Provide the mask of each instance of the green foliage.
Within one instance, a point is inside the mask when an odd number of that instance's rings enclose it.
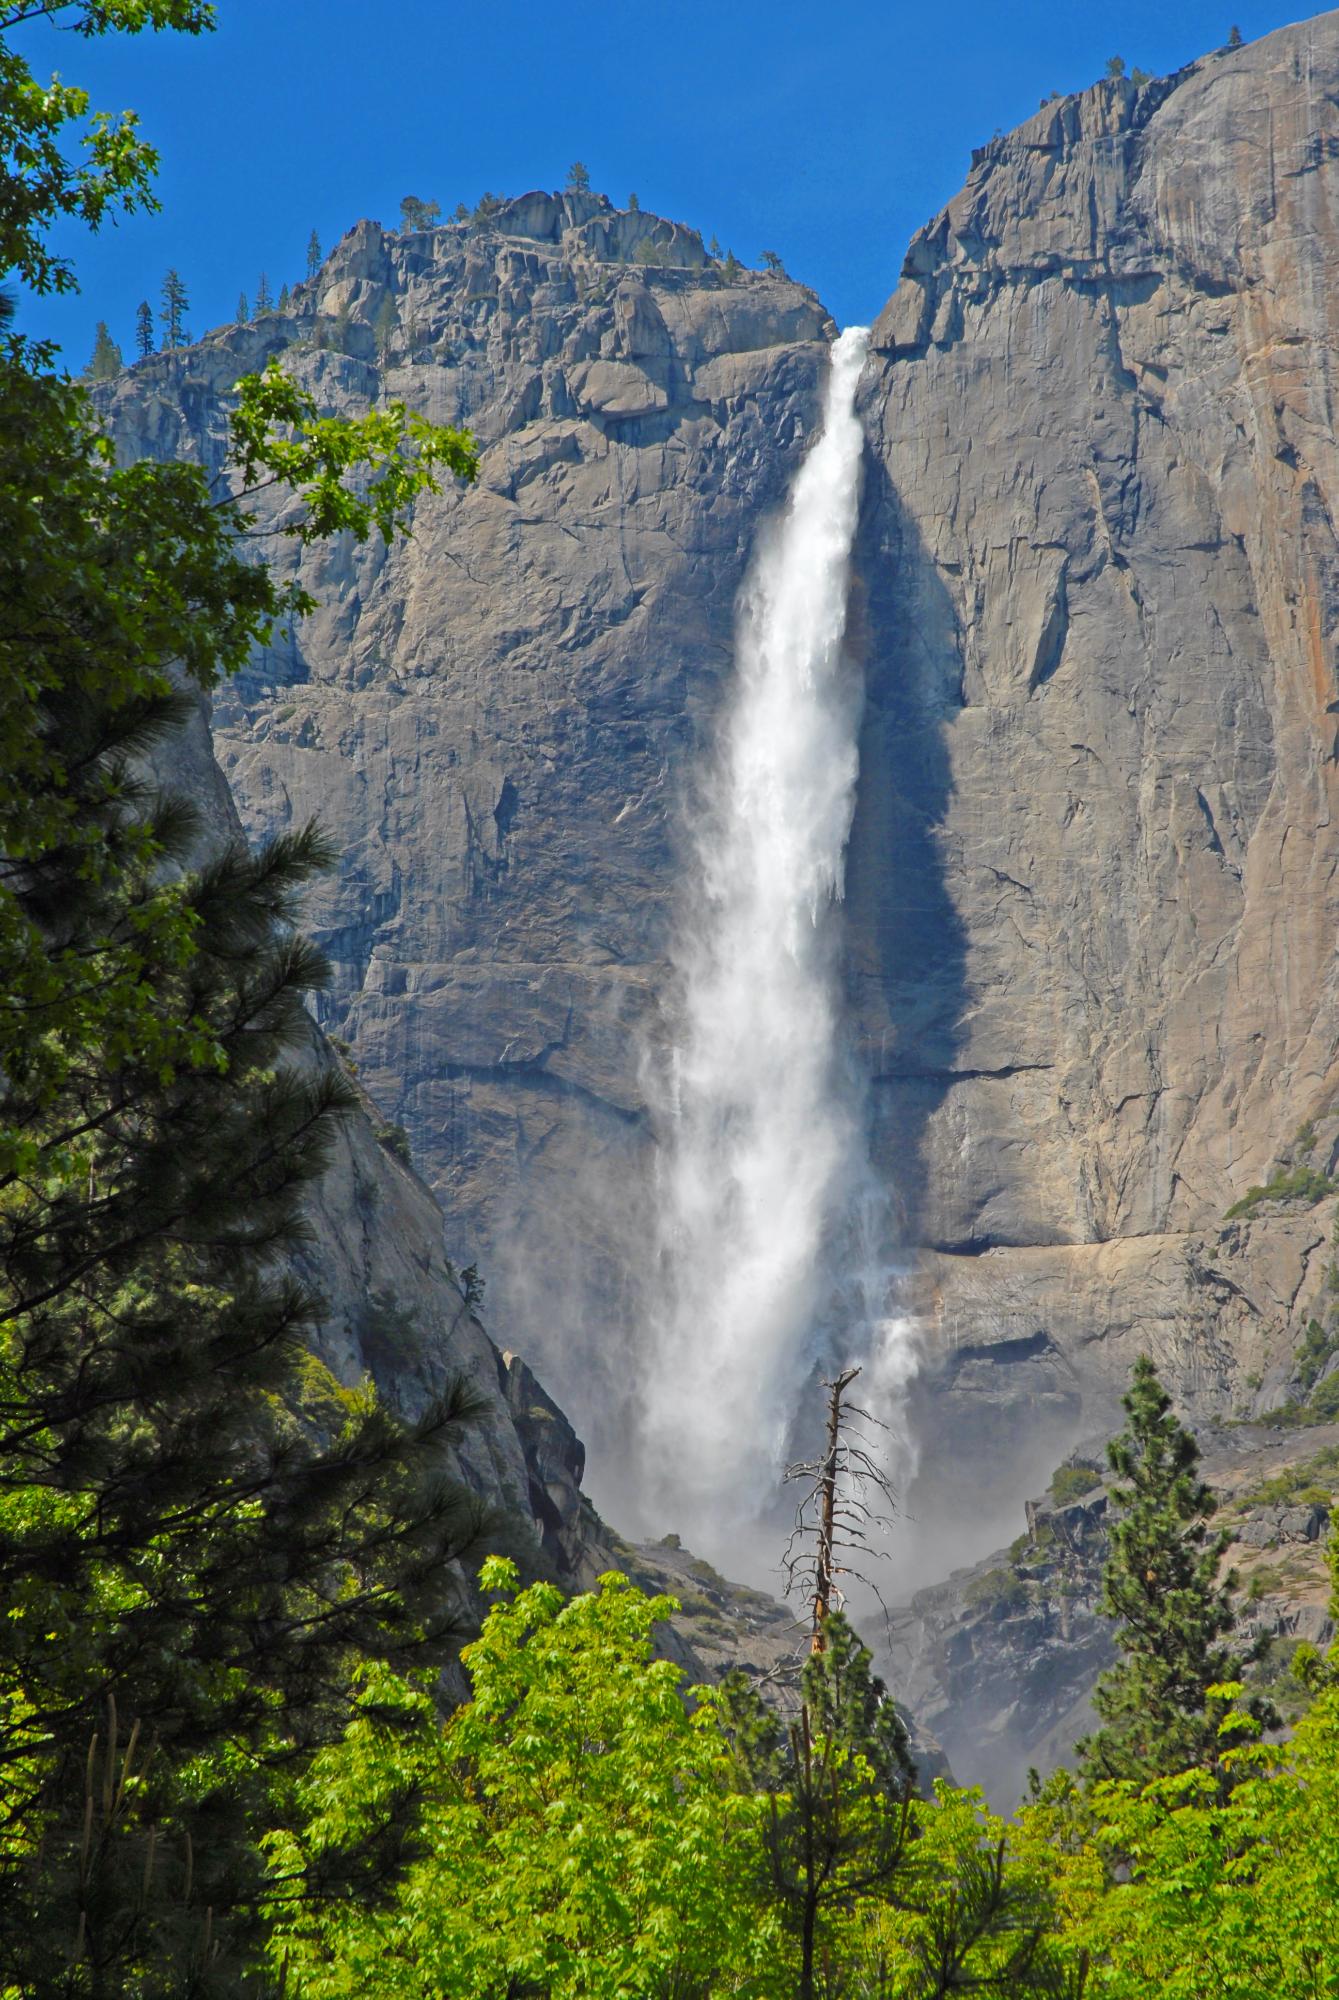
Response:
[[[262,271],[258,279],[255,297],[255,318],[274,310],[273,301],[266,272]]]
[[[318,275],[322,262],[323,252],[317,232],[314,227],[309,237],[306,252],[305,276],[309,282]]]
[[[639,240],[634,249],[633,262],[641,266],[655,266],[658,262],[657,246],[651,238],[647,237]]]
[[[772,274],[786,276],[783,263],[779,254],[773,250],[763,250],[762,255],[762,262],[766,270]]]
[[[974,1579],[964,1595],[968,1604],[984,1610],[997,1617],[1009,1616],[1025,1608],[1028,1601],[1027,1585],[1013,1568],[996,1567]]]
[[[183,280],[175,269],[169,269],[163,281],[159,322],[163,330],[163,349],[174,349],[184,344],[186,339],[184,316],[188,308],[188,298]]]
[[[1223,1760],[1235,1780],[1227,1797],[1205,1771],[1166,1777],[1142,1791],[1103,1785],[1094,1796],[1097,1851],[1123,1864],[1121,1877],[1078,1899],[1069,1935],[1093,1954],[1093,2000],[1200,2000],[1209,1992],[1226,2000],[1258,2000],[1271,1995],[1328,1995],[1339,1991],[1339,1935],[1333,1920],[1339,1897],[1339,1693],[1332,1689],[1321,1696],[1285,1751],[1254,1745],[1250,1718],[1237,1709],[1225,1715]],[[1231,1683],[1220,1692],[1227,1700],[1241,1691]]]
[[[111,337],[106,323],[100,320],[96,326],[93,350],[86,373],[87,379],[96,382],[112,379],[124,365],[121,350]]]
[[[198,466],[115,463],[84,392],[44,371],[45,352],[11,340],[0,355],[0,1039],[0,1657],[0,1992],[68,1996],[237,1994],[256,1945],[257,1838],[319,1744],[343,1730],[350,1657],[445,1659],[456,1643],[463,1607],[444,1579],[480,1524],[478,1505],[449,1479],[449,1452],[475,1405],[456,1384],[409,1426],[364,1391],[342,1389],[306,1350],[322,1301],[274,1260],[301,1236],[301,1207],[350,1101],[342,1076],[317,1058],[302,1000],[324,968],[296,926],[303,885],[331,856],[311,829],[200,861],[191,803],[155,789],[147,760],[194,711],[197,698],[309,601],[252,561],[242,507],[216,498]],[[468,441],[395,426],[307,436],[309,407],[270,381],[241,389],[249,479],[294,482],[296,500],[340,524],[339,480],[370,477],[367,518],[388,531],[443,458],[469,471]],[[26,275],[63,283],[40,241],[43,222],[71,210],[40,145],[7,157],[0,179],[0,221]],[[160,0],[109,0],[72,9],[75,29],[206,24],[208,12]],[[0,118],[11,138],[32,110],[15,57],[0,58]],[[343,1864],[364,1885],[396,1865],[394,1829]],[[170,277],[164,300],[168,340],[183,339],[184,287]],[[143,190],[149,155],[122,158],[120,192]],[[48,98],[55,133],[70,100]]]
[[[406,1166],[412,1166],[412,1151],[408,1133],[402,1124],[387,1124],[377,1128],[376,1137],[380,1145]]]
[[[430,229],[440,220],[440,205],[435,201],[425,201],[415,195],[403,197],[400,203],[400,227],[407,233],[416,233]]]
[[[869,1654],[835,1617],[830,1655],[809,1665],[802,1720],[788,1733],[736,1676],[724,1689],[695,1689],[685,1704],[676,1667],[650,1657],[654,1628],[673,1613],[673,1599],[642,1595],[614,1573],[568,1604],[546,1583],[517,1594],[514,1567],[490,1560],[480,1578],[501,1597],[466,1656],[474,1698],[439,1729],[425,1693],[383,1674],[364,1676],[364,1710],[339,1747],[322,1752],[300,1789],[294,1826],[271,1837],[274,1927],[269,1954],[295,2000],[334,2000],[373,1991],[382,2000],[532,1993],[548,1997],[744,1994],[785,2000],[814,1989],[920,2000],[968,1989],[1004,1997],[1074,1992],[1050,1938],[1052,1907],[1045,1872],[1010,1855],[1007,1833],[972,1796],[941,1787],[929,1805],[911,1797],[901,1723],[868,1671]],[[331,1848],[338,1856],[398,1813],[410,1796],[422,1801],[410,1868],[394,1895],[381,1903],[317,1898]],[[813,1906],[815,1950],[803,1954],[804,1908]]]
[[[319,417],[315,401],[272,359],[262,374],[237,383],[238,404],[231,427],[245,498],[272,484],[285,483],[302,494],[308,506],[304,517],[284,529],[307,543],[344,531],[364,542],[374,526],[387,541],[404,528],[414,501],[422,491],[439,492],[438,467],[467,481],[477,474],[477,454],[468,433],[431,424],[398,402],[355,419]],[[362,493],[346,484],[348,476],[369,465],[377,469]]]
[[[282,313],[290,310],[290,291],[286,282],[282,287],[278,298],[276,310]]]
[[[628,212],[635,213],[640,212],[640,204],[638,196],[634,191],[628,195],[627,208]]]
[[[1287,1170],[1281,1169],[1265,1184],[1252,1185],[1243,1196],[1228,1208],[1225,1219],[1231,1220],[1249,1215],[1263,1202],[1302,1201],[1312,1205],[1335,1193],[1339,1185],[1327,1175],[1303,1164]]]
[[[762,1989],[759,1984],[779,1944],[777,1921],[759,1913],[751,1892],[752,1835],[764,1802],[733,1790],[709,1692],[690,1715],[680,1695],[678,1668],[651,1658],[652,1630],[674,1607],[670,1598],[647,1598],[611,1573],[594,1593],[568,1601],[547,1583],[517,1593],[514,1567],[493,1559],[480,1573],[484,1589],[502,1594],[466,1657],[474,1698],[439,1731],[427,1696],[383,1676],[364,1676],[364,1713],[339,1747],[322,1754],[299,1793],[306,1821],[270,1843],[275,1886],[272,1964],[288,1968],[289,1992],[308,2000],[373,1991],[383,2000],[524,1992],[593,1996]],[[417,1859],[387,1907],[291,1900],[293,1884],[320,1881],[330,1846],[341,1850],[411,1793],[422,1800]],[[380,1718],[412,1708],[419,1727],[408,1739]]]
[[[146,300],[140,302],[136,310],[135,331],[136,353],[141,358],[145,358],[154,351],[153,315],[149,304]]]
[[[399,315],[393,296],[388,292],[380,303],[373,324],[373,330],[378,356],[383,365],[388,358],[394,334],[399,325]]]
[[[1116,55],[1108,58],[1105,67],[1105,78],[1109,81],[1116,81],[1124,79],[1126,74],[1126,62],[1122,56]]]
[[[94,231],[118,214],[157,209],[151,186],[158,155],[141,136],[134,112],[90,114],[88,93],[55,77],[41,84],[13,46],[0,46],[0,272],[10,272],[38,293],[75,289],[71,263],[51,249],[46,232],[63,220],[78,220]],[[193,34],[213,28],[214,9],[202,0],[78,0],[62,9],[67,29],[84,36],[166,27]],[[80,125],[78,142],[85,158],[73,161],[61,148],[67,126]],[[0,34],[36,10],[13,4],[0,13]]]
[[[1102,1484],[1102,1476],[1098,1467],[1088,1461],[1061,1464],[1052,1475],[1048,1489],[1051,1499],[1057,1507],[1063,1507],[1091,1493]]]
[[[726,255],[722,269],[723,275],[727,283],[733,284],[738,282],[743,268],[731,249]]]
[[[586,193],[590,191],[590,178],[588,170],[583,162],[577,160],[572,163],[567,172],[566,189],[570,192]]]
[[[1236,49],[1243,46],[1243,36],[1239,25],[1233,24],[1230,28],[1226,47],[1230,49]]]
[[[1198,1476],[1198,1447],[1176,1419],[1150,1359],[1140,1356],[1124,1403],[1128,1427],[1108,1448],[1112,1470],[1126,1483],[1110,1493],[1115,1513],[1100,1609],[1117,1623],[1116,1643],[1123,1658],[1099,1680],[1093,1703],[1103,1726],[1077,1748],[1089,1782],[1113,1777],[1142,1783],[1196,1767],[1219,1769],[1221,1711],[1210,1691],[1222,1682],[1237,1681],[1254,1653],[1239,1654],[1230,1644],[1235,1622],[1231,1599],[1232,1578],[1217,1574],[1229,1534],[1210,1536],[1206,1525],[1216,1508],[1213,1496]],[[1253,1695],[1248,1706],[1258,1726],[1269,1726],[1276,1719],[1265,1700]]]

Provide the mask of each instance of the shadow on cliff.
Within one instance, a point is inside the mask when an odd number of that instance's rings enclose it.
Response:
[[[870,453],[855,555],[854,637],[865,664],[866,703],[860,738],[860,778],[847,858],[846,992],[849,1014],[870,1088],[871,1147],[875,1165],[893,1193],[898,1237],[907,1246],[941,1241],[928,1148],[928,1124],[951,1088],[968,1000],[966,934],[948,886],[941,836],[953,787],[943,723],[961,707],[960,643],[956,613],[938,572],[882,464]]]
[[[856,548],[851,633],[865,666],[866,704],[860,740],[860,779],[847,859],[845,988],[855,1056],[866,1079],[870,1156],[878,1179],[891,1197],[894,1256],[908,1273],[907,1296],[919,1328],[920,1370],[909,1391],[907,1418],[921,1468],[900,1499],[904,1518],[892,1549],[896,1595],[998,1544],[1000,1512],[1011,1513],[1035,1483],[1035,1468],[1072,1443],[1073,1413],[1064,1400],[1041,1394],[1013,1348],[977,1338],[974,1327],[941,1325],[938,1297],[915,1271],[918,1254],[930,1248],[973,1258],[991,1247],[956,1172],[950,1094],[960,1078],[973,996],[967,937],[950,881],[962,868],[944,833],[954,786],[947,728],[963,708],[962,638],[957,611],[936,563],[876,454],[870,452]]]

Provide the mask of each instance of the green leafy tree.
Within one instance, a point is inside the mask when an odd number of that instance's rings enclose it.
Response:
[[[1230,1577],[1220,1578],[1219,1569],[1230,1535],[1208,1533],[1215,1500],[1198,1475],[1199,1451],[1194,1439],[1178,1422],[1151,1360],[1140,1356],[1124,1404],[1128,1426],[1107,1449],[1112,1469],[1124,1483],[1110,1492],[1116,1513],[1100,1608],[1116,1623],[1120,1662],[1100,1678],[1093,1701],[1103,1727],[1078,1747],[1086,1779],[1125,1778],[1141,1783],[1198,1766],[1212,1768],[1219,1762],[1221,1707],[1211,1699],[1211,1688],[1238,1679],[1260,1649],[1241,1652],[1231,1642],[1235,1626]],[[1263,1727],[1277,1719],[1263,1698],[1252,1697],[1248,1708]]]
[[[549,1583],[518,1592],[515,1566],[492,1558],[481,1572],[484,1588],[502,1594],[466,1657],[473,1698],[440,1729],[428,1696],[382,1676],[364,1676],[366,1712],[339,1748],[322,1753],[300,1791],[306,1822],[269,1843],[275,1882],[270,1960],[306,2000],[374,1990],[381,2000],[534,1992],[551,1997],[784,1990],[765,1981],[782,1941],[776,1919],[753,1896],[756,1831],[764,1803],[730,1785],[730,1753],[715,1724],[714,1697],[703,1689],[691,1714],[681,1697],[679,1668],[650,1656],[654,1627],[675,1608],[669,1598],[648,1598],[611,1573],[597,1591],[568,1601]],[[325,1876],[327,1848],[356,1846],[409,1795],[422,1799],[419,1853],[388,1906],[321,1901],[310,1891]],[[382,1718],[399,1705],[417,1715],[417,1733],[389,1729]]]
[[[588,169],[583,162],[577,160],[568,168],[565,185],[568,192],[586,193],[590,191],[590,177]]]
[[[321,267],[323,256],[322,247],[316,230],[313,228],[310,234],[306,250],[306,269],[305,274],[307,281],[313,280],[318,274]]]
[[[135,331],[135,342],[137,354],[140,358],[145,358],[154,352],[155,348],[152,310],[147,300],[141,301],[136,310]]]
[[[736,284],[742,274],[742,266],[731,249],[726,255],[722,270],[727,283]]]
[[[440,220],[440,205],[435,201],[425,201],[413,195],[402,198],[400,205],[400,217],[401,229],[408,233],[415,233],[432,228]]]
[[[320,1300],[274,1263],[300,1227],[300,1207],[345,1111],[345,1084],[318,1056],[300,1001],[322,964],[295,928],[298,895],[328,852],[311,831],[200,861],[190,803],[154,788],[147,766],[207,688],[312,601],[250,559],[245,505],[216,495],[198,466],[146,463],[118,468],[82,391],[44,370],[44,350],[11,340],[0,357],[0,1033],[0,1651],[0,1991],[29,1995],[235,1993],[256,1946],[257,1835],[316,1747],[343,1727],[350,1655],[441,1658],[457,1636],[447,1561],[470,1543],[478,1513],[446,1476],[445,1450],[470,1406],[454,1389],[418,1425],[400,1425],[367,1392],[344,1392],[307,1353]],[[295,490],[294,532],[313,539],[317,516],[360,534],[394,529],[443,464],[469,475],[473,451],[461,434],[326,418],[273,374],[239,385],[239,448],[250,490],[281,479]],[[33,154],[0,167],[8,240],[25,266],[59,284],[40,238],[64,202],[23,176]],[[187,11],[162,0],[72,8],[75,27],[180,25]],[[0,113],[12,133],[32,111],[25,70],[0,49]],[[391,1836],[347,1862],[363,1884],[396,1863]],[[58,94],[45,100],[46,161],[57,156],[60,119],[83,115]],[[143,195],[148,161],[132,148],[121,195]]]
[[[485,225],[491,221],[501,208],[504,196],[485,190],[471,213],[471,222],[476,225]]]
[[[76,220],[94,230],[115,214],[157,209],[151,186],[158,155],[140,135],[134,112],[90,114],[88,93],[55,77],[40,85],[19,50],[8,41],[0,50],[0,272],[10,272],[38,293],[75,289],[75,279],[68,259],[52,250],[48,231],[57,221]],[[204,0],[58,0],[37,6],[26,0],[11,0],[0,8],[0,37],[39,13],[84,36],[154,27],[196,34],[213,26],[213,7]],[[80,158],[71,160],[62,149],[62,139],[70,125],[78,125]]]
[[[185,801],[153,791],[140,760],[191,711],[180,682],[208,685],[298,603],[247,557],[244,516],[189,465],[113,466],[74,387],[25,371],[10,357],[0,367],[0,767],[0,971],[10,1003],[0,1024],[0,1545],[0,1904],[0,1990],[51,1991],[76,1951],[93,1991],[182,1992],[210,1908],[212,1965],[230,1978],[255,1943],[256,1846],[275,1786],[341,1723],[348,1656],[448,1653],[461,1629],[444,1564],[471,1541],[478,1513],[445,1476],[445,1452],[471,1405],[455,1392],[407,1427],[366,1396],[348,1398],[306,1356],[321,1305],[312,1291],[275,1271],[348,1100],[339,1075],[314,1062],[300,996],[323,978],[322,962],[294,929],[297,895],[328,853],[310,831],[188,870],[194,817]],[[302,403],[262,382],[242,391],[252,481],[266,468],[261,409],[283,411],[285,477],[303,481]],[[418,476],[406,458],[383,494],[325,514],[352,528],[392,521]],[[318,489],[377,457],[334,428],[305,457]],[[96,1845],[86,1833],[87,1769],[99,1772]]]
[[[1117,55],[1107,59],[1105,70],[1105,76],[1108,81],[1115,81],[1123,79],[1126,74],[1126,62],[1122,56]]]
[[[452,213],[452,220],[461,223],[469,222],[471,212],[467,204],[462,199],[456,205]]]
[[[784,266],[780,255],[772,250],[763,250],[762,255],[763,266],[770,272],[779,275],[785,275]]]
[[[1339,1885],[1339,1641],[1324,1664],[1314,1653],[1300,1664],[1318,1696],[1288,1745],[1263,1745],[1240,1682],[1219,1687],[1221,1756],[1232,1781],[1226,1790],[1203,1768],[1163,1777],[1142,1788],[1130,1783],[1102,1784],[1091,1794],[1089,1839],[1063,1856],[1056,1872],[1070,1939],[1090,1953],[1095,2000],[1198,2000],[1209,1993],[1227,2000],[1258,2000],[1267,1995],[1323,1996],[1339,1992],[1339,1936],[1334,1921]],[[1339,1625],[1339,1528],[1330,1537],[1331,1615]]]
[[[163,330],[163,348],[169,350],[182,346],[186,339],[184,317],[188,304],[187,292],[183,281],[176,269],[169,269],[162,286],[159,322]]]
[[[86,373],[88,379],[96,382],[113,378],[124,365],[120,348],[111,338],[106,322],[99,321],[96,326],[93,350]]]
[[[273,300],[269,285],[267,274],[263,270],[259,275],[255,297],[255,314],[257,318],[273,310]]]

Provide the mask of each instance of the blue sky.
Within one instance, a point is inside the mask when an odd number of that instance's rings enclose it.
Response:
[[[135,107],[162,156],[160,215],[132,218],[92,239],[74,230],[64,239],[82,278],[80,297],[24,302],[25,330],[58,340],[72,369],[85,364],[98,318],[129,352],[137,300],[156,300],[167,267],[183,274],[195,333],[233,318],[239,289],[252,296],[262,269],[274,289],[301,274],[312,227],[327,246],[363,215],[394,225],[405,192],[439,200],[445,212],[488,188],[508,194],[561,183],[573,158],[586,161],[596,188],[697,226],[750,263],[773,248],[845,324],[871,318],[895,284],[908,237],[962,184],[972,147],[1030,114],[1044,93],[1087,86],[1113,53],[1158,74],[1221,44],[1234,20],[1250,40],[1298,16],[1296,8],[1263,0],[1125,0],[1113,10],[1059,0],[838,0],[824,8],[808,0],[604,0],[488,0],[468,6],[404,0],[219,0],[220,30],[199,40],[167,35],[88,42],[47,27],[26,29],[19,44],[37,71],[87,85],[96,108]]]

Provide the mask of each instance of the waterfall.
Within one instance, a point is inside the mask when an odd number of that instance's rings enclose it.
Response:
[[[739,604],[735,680],[691,817],[691,873],[672,951],[677,1024],[672,1060],[659,1097],[655,1278],[641,1470],[655,1513],[716,1551],[771,1503],[800,1397],[813,1368],[836,1352],[875,1359],[885,1388],[895,1391],[912,1366],[901,1323],[888,1318],[880,1259],[879,1199],[867,1161],[862,1094],[841,1051],[836,918],[856,788],[861,678],[843,649],[851,547],[858,517],[863,437],[853,400],[868,346],[866,329],[850,328],[834,344],[821,434],[796,474],[784,515],[757,552]]]

